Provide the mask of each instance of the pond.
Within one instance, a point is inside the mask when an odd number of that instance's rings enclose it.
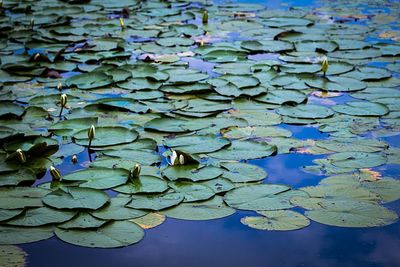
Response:
[[[400,2],[392,0],[347,0],[200,1],[65,0],[23,1],[1,1],[0,142],[0,266],[182,266],[400,266],[400,160],[400,17]]]

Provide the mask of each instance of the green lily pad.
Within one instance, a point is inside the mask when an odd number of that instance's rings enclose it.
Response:
[[[223,203],[223,199],[219,196],[215,196],[215,197],[209,200],[199,202],[189,203],[183,203],[176,207],[172,208],[162,211],[162,213],[168,217],[179,219],[188,220],[207,220],[223,218],[231,215],[235,213],[235,209],[231,208],[227,206]]]
[[[389,111],[389,110],[385,105],[378,103],[362,101],[352,101],[348,102],[344,103],[346,104],[336,105],[331,108],[336,112],[349,115],[358,116],[382,116],[390,112]]]
[[[267,173],[265,172],[263,168],[251,164],[238,162],[226,162],[219,164],[224,168],[228,170],[224,172],[222,176],[226,178],[235,183],[252,182],[260,181],[267,177]]]
[[[19,209],[29,207],[42,207],[43,205],[41,198],[51,192],[45,189],[34,187],[5,187],[0,189],[0,209],[8,209],[12,210],[15,209]]]
[[[189,165],[185,165],[169,166],[161,173],[170,180],[173,181],[180,179],[187,179],[195,182],[197,181],[208,180],[216,178],[220,176],[223,172],[223,170],[219,168],[211,166],[199,166],[195,164],[191,164]]]
[[[100,227],[106,223],[108,221],[97,219],[99,218],[94,217],[87,212],[82,211],[76,216],[72,219],[62,224],[57,225],[57,227],[64,229],[78,229],[95,228]]]
[[[396,213],[376,204],[373,204],[365,202],[352,202],[350,206],[347,201],[338,201],[323,205],[321,209],[306,211],[306,216],[312,220],[324,224],[342,227],[372,227],[389,225],[397,221],[398,217]]]
[[[197,135],[191,136],[185,136],[179,137],[172,139],[168,139],[165,141],[165,145],[172,148],[191,154],[204,153],[208,153],[220,150],[222,148],[230,144],[230,142],[223,138],[217,137],[210,135],[203,135],[205,136]]]
[[[50,208],[46,207],[39,207],[41,208],[27,209],[24,213],[13,219],[7,222],[8,225],[19,226],[39,226],[56,223],[61,223],[69,220],[76,215],[76,211],[63,211]]]
[[[114,191],[121,193],[127,194],[148,193],[161,193],[167,190],[168,186],[167,182],[160,178],[148,175],[140,175],[137,179],[129,181],[126,184],[113,188]],[[143,172],[143,168],[141,172],[142,174]]]
[[[64,229],[56,228],[55,231],[56,236],[65,242],[76,245],[81,246],[87,247],[106,248],[114,248],[127,246],[139,242],[144,236],[144,232],[142,228],[132,222],[126,221],[114,221],[106,224],[97,229],[87,229],[83,230],[77,229]]]
[[[133,142],[137,139],[139,135],[135,130],[124,127],[118,126],[113,127],[111,126],[106,126],[102,127],[96,127],[95,137],[92,141],[91,146],[94,147],[101,147],[121,144]],[[88,130],[84,129],[74,134],[75,142],[80,145],[88,146],[89,142],[88,134]]]
[[[160,210],[173,206],[177,205],[183,201],[184,197],[182,194],[178,193],[166,193],[168,194],[148,195],[133,195],[132,197],[132,201],[128,204],[125,206],[130,208],[139,209],[145,209],[157,211]]]
[[[232,141],[231,145],[228,147],[216,152],[208,154],[211,157],[219,159],[228,160],[254,159],[267,157],[276,153],[277,150],[275,146],[263,142],[243,141]]]
[[[205,185],[200,184],[191,182],[170,182],[169,185],[175,192],[181,193],[184,197],[184,202],[191,202],[208,199],[214,196],[214,191],[209,187]]]
[[[86,73],[77,75],[67,79],[64,83],[69,87],[76,87],[79,89],[92,89],[101,87],[106,86],[112,83],[113,82],[112,77],[102,72],[89,72],[91,73]]]
[[[43,202],[47,205],[53,207],[57,209],[74,209],[78,208],[83,209],[95,210],[101,207],[109,201],[109,199],[106,193],[102,191],[89,188],[69,187],[65,188],[62,188],[52,192],[43,198]]]
[[[78,185],[81,187],[97,189],[107,189],[122,185],[126,183],[128,179],[129,175],[128,171],[124,169],[112,168],[114,169],[108,168],[102,168],[98,167],[96,168],[91,168],[83,170],[76,171],[64,176],[62,180],[69,181],[76,181],[83,182]]]
[[[276,231],[280,231],[297,230],[308,226],[310,223],[309,219],[301,214],[300,213],[288,210],[284,210],[280,211],[263,211],[257,212],[264,216],[253,216],[245,217],[241,219],[241,223],[255,229],[262,230]]]
[[[6,266],[21,267],[26,266],[26,262],[27,253],[20,248],[16,246],[7,245],[4,245],[0,246],[0,265],[2,266]]]
[[[89,213],[95,217],[104,220],[125,220],[137,218],[143,216],[147,214],[147,212],[127,207],[124,206],[131,201],[131,198],[125,197],[115,197],[111,198],[110,202],[100,209]]]
[[[51,238],[54,234],[53,233],[53,226],[29,227],[3,226],[0,226],[0,244],[23,244],[28,243],[35,242]]]
[[[289,200],[294,196],[303,195],[308,195],[304,192],[289,189],[291,188],[285,185],[265,184],[260,184],[258,185],[252,185],[240,187],[233,190],[225,194],[224,199],[226,203],[230,206],[238,209],[249,210],[274,210],[285,209],[293,207]]]

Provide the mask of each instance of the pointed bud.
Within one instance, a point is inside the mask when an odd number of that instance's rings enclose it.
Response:
[[[35,19],[31,18],[30,23],[30,29],[33,29],[34,27],[34,20]]]
[[[208,11],[206,10],[204,10],[202,19],[202,23],[204,24],[208,24]]]
[[[62,84],[60,81],[57,86],[57,89],[61,91],[62,89]]]
[[[36,53],[33,59],[35,61],[40,57],[40,53]]]
[[[135,166],[130,170],[129,177],[130,179],[134,179],[139,177],[141,170],[141,166],[139,164],[135,164]]]
[[[54,181],[55,180],[60,181],[62,179],[61,174],[59,170],[52,166],[50,166],[50,173]]]
[[[89,140],[93,140],[95,136],[95,126],[93,125],[92,124],[88,131],[88,136]]]
[[[172,155],[170,156],[170,160],[169,165],[174,166],[172,165],[176,165],[178,159],[178,155],[177,155],[176,151],[172,150]]]
[[[121,18],[123,17],[119,18],[120,26],[122,29],[125,28],[125,23],[123,18]]]
[[[21,163],[25,163],[26,162],[26,158],[25,154],[21,149],[17,149],[16,151],[18,159]]]
[[[184,155],[181,154],[179,157],[179,162],[182,166],[183,165],[185,164],[185,160]]]
[[[75,164],[78,162],[77,156],[75,155],[73,155],[71,159],[72,163]]]
[[[66,94],[62,94],[60,98],[60,101],[61,107],[65,107],[67,102],[67,95]]]
[[[204,40],[201,40],[200,42],[200,46],[204,46]]]
[[[324,77],[325,76],[328,69],[328,64],[329,66],[328,59],[325,57],[322,63],[322,65],[321,69],[323,73]]]

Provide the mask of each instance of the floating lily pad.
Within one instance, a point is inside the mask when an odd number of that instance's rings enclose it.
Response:
[[[161,193],[167,190],[168,186],[167,182],[160,178],[148,175],[140,175],[139,178],[132,180],[128,181],[126,184],[113,188],[114,191],[126,194],[149,193]],[[143,169],[142,172],[140,173],[143,173]]]
[[[228,147],[216,152],[208,154],[211,157],[219,159],[230,160],[255,159],[267,157],[276,153],[277,150],[275,146],[263,142],[243,141],[233,141],[231,145]]]
[[[53,235],[53,226],[45,226],[30,228],[32,227],[27,227],[5,226],[0,226],[0,244],[21,244],[34,242],[51,238]]]
[[[157,213],[151,212],[144,216],[135,219],[129,220],[135,223],[144,229],[150,229],[158,226],[162,224],[165,220],[166,219],[164,215]]]
[[[110,200],[109,199],[106,193],[102,191],[89,188],[66,187],[68,188],[62,188],[52,192],[44,197],[43,202],[47,205],[59,209],[74,209],[78,208],[83,209],[95,210],[101,207]]]
[[[223,172],[223,170],[219,168],[211,166],[198,166],[195,164],[188,165],[180,165],[167,167],[162,173],[170,180],[173,181],[180,179],[187,179],[193,181],[197,181],[208,180],[219,177]]]
[[[91,146],[94,147],[101,147],[133,142],[138,138],[138,134],[135,130],[124,127],[118,126],[113,127],[109,126],[105,126],[103,127],[96,127],[95,137],[92,141]],[[84,129],[74,134],[75,142],[80,145],[88,146],[89,142],[88,134],[88,130]]]
[[[69,181],[76,181],[83,182],[79,184],[80,187],[84,187],[96,189],[107,189],[115,187],[126,183],[128,179],[129,175],[128,171],[124,169],[112,168],[114,169],[108,168],[102,168],[98,167],[96,168],[91,168],[74,172],[64,176],[62,180]]]
[[[90,230],[88,229],[83,230],[75,229],[64,229],[56,228],[55,233],[57,237],[66,242],[72,244],[86,247],[109,248],[123,247],[139,242],[144,236],[144,232],[142,228],[132,222],[126,221],[114,221],[106,224],[97,229]]]
[[[255,165],[245,163],[237,162],[225,162],[220,165],[228,170],[224,172],[222,176],[226,178],[235,183],[250,182],[260,181],[267,177],[267,174],[264,169]]]
[[[342,227],[372,227],[389,225],[395,222],[398,218],[396,213],[376,204],[374,204],[363,202],[352,202],[350,206],[346,201],[338,201],[327,204],[320,209],[316,210],[307,211],[306,216],[312,220],[324,224]]]
[[[4,188],[0,188],[0,209],[19,209],[29,207],[39,207],[43,206],[41,198],[51,192],[45,189],[34,187],[6,187]]]
[[[62,211],[46,207],[41,207],[39,208],[29,209],[19,216],[7,222],[8,225],[21,226],[38,226],[55,223],[61,223],[69,220],[76,215],[76,211]]]
[[[218,196],[216,196],[209,200],[199,202],[189,203],[184,203],[179,205],[179,206],[162,211],[162,213],[168,217],[179,219],[188,220],[206,220],[217,219],[229,216],[235,213],[235,209],[229,207],[224,204],[222,198]]]
[[[138,209],[145,209],[157,211],[160,210],[173,206],[177,205],[181,202],[182,202],[184,198],[182,194],[178,193],[166,193],[168,194],[150,195],[133,195],[132,197],[132,201],[128,204],[126,206],[131,208]]]
[[[301,214],[300,213],[288,210],[281,211],[262,211],[258,213],[264,216],[252,216],[242,218],[241,221],[244,224],[252,228],[260,230],[278,231],[297,230],[308,226],[310,223],[309,219]]]
[[[127,207],[124,206],[132,200],[127,197],[115,197],[111,198],[110,202],[100,209],[99,209],[90,213],[95,217],[104,220],[123,220],[132,219],[143,216],[147,214],[147,212]]]

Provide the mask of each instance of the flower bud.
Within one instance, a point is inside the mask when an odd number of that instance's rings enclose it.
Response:
[[[54,181],[55,180],[60,181],[62,179],[61,174],[59,170],[52,166],[50,166],[50,173]]]
[[[72,163],[75,164],[78,162],[77,156],[75,155],[73,155],[71,159]]]
[[[59,90],[62,90],[62,84],[60,81],[57,86],[58,91]]]
[[[26,162],[26,158],[25,154],[21,149],[17,149],[16,151],[18,159],[21,163],[25,163]]]
[[[325,57],[323,61],[322,60],[322,65],[321,69],[323,73],[324,77],[325,76],[328,69],[328,64],[329,66],[328,59]]]
[[[61,107],[65,107],[67,102],[67,95],[66,94],[62,94],[60,98],[60,101]]]
[[[93,125],[92,124],[88,131],[88,136],[89,140],[93,140],[95,136],[95,126]]]
[[[30,29],[33,29],[34,27],[34,20],[35,19],[31,18],[30,23]]]
[[[130,179],[134,179],[139,177],[141,170],[141,166],[139,164],[135,164],[133,168],[130,170],[129,177]]]
[[[120,26],[121,28],[125,28],[125,23],[123,18],[121,18],[123,17],[119,18]]]
[[[184,155],[181,154],[179,157],[179,162],[182,166],[183,165],[185,164],[185,160]]]
[[[206,10],[204,10],[202,19],[202,23],[204,24],[208,24],[208,11]]]

